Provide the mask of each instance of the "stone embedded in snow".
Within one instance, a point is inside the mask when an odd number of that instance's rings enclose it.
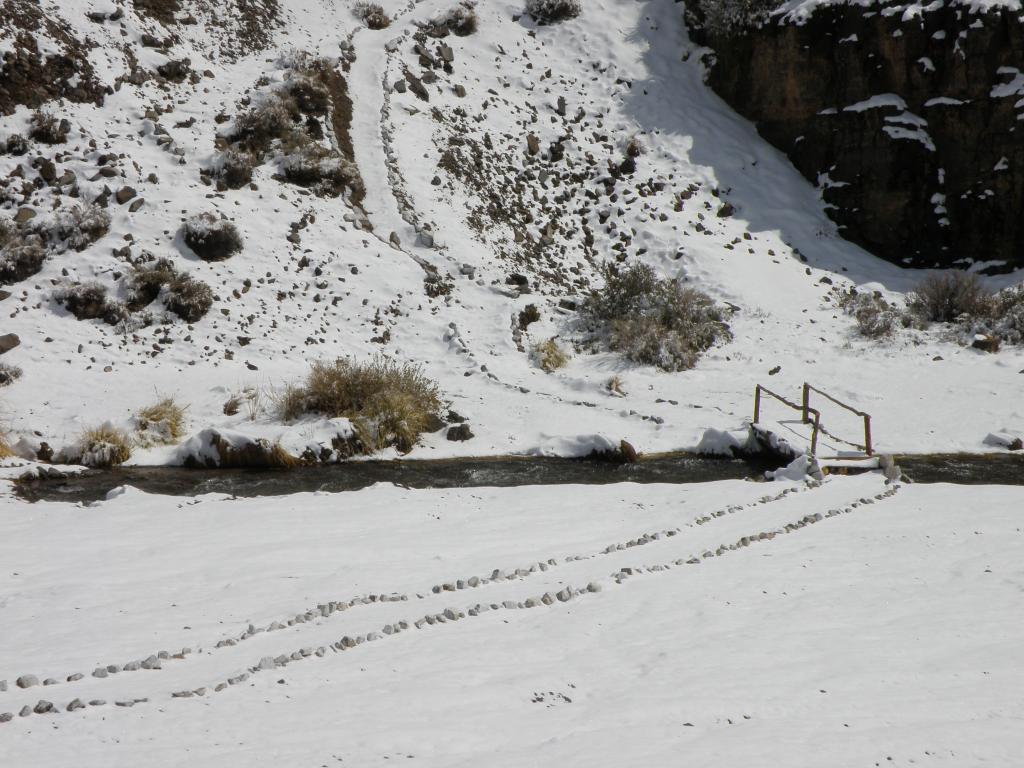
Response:
[[[4,723],[9,722],[13,719],[14,715],[10,712],[4,712],[0,714],[0,723]]]
[[[105,678],[108,676],[108,672],[106,668],[102,667],[98,667],[93,671],[92,676],[98,678]]]
[[[54,711],[54,707],[51,702],[44,700],[39,700],[33,709],[36,714],[46,714]]]
[[[32,708],[26,704],[19,712],[19,717],[26,717],[32,714]]]
[[[68,704],[66,709],[70,712],[79,709],[83,709],[86,707],[85,703],[80,700],[82,699],[75,698]]]
[[[16,684],[19,688],[26,689],[35,686],[39,684],[38,678],[34,675],[23,675],[16,679]]]
[[[599,592],[603,589],[600,584],[592,581],[587,585],[587,591],[593,593]]]
[[[273,657],[269,656],[264,656],[260,661],[258,667],[262,670],[269,670],[274,669],[276,665]]]
[[[106,701],[101,699],[94,699],[89,702],[89,706],[106,706]]]

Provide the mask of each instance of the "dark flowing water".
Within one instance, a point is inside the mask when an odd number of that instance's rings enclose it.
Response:
[[[243,497],[270,496],[316,491],[339,492],[359,490],[377,483],[389,483],[417,489],[570,484],[606,484],[623,482],[683,484],[731,479],[759,479],[773,466],[755,461],[677,454],[642,459],[633,465],[582,459],[531,457],[405,461],[363,461],[282,471],[266,470],[192,470],[174,467],[134,467],[90,472],[62,479],[20,484],[19,493],[28,500],[87,502],[103,499],[110,490],[125,484],[150,493],[181,496],[222,493]],[[897,462],[911,481],[923,483],[994,484],[1024,485],[1024,455],[947,455],[898,457]]]

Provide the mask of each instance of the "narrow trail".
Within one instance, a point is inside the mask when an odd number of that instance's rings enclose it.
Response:
[[[383,592],[323,602],[298,613],[212,641],[209,646],[153,653],[145,658],[68,675],[59,682],[21,690],[12,679],[0,694],[0,723],[32,715],[48,715],[110,705],[125,707],[212,694],[245,684],[252,676],[274,671],[306,659],[332,657],[369,643],[420,630],[438,630],[440,626],[496,612],[552,607],[578,599],[601,599],[602,591],[626,584],[632,577],[663,575],[677,568],[696,566],[713,558],[736,554],[815,524],[887,500],[899,492],[898,484],[851,498],[841,482],[788,488],[745,505],[734,505],[701,514],[674,528],[640,532],[587,553],[562,553],[515,566],[497,567],[488,574],[462,576],[409,593]]]

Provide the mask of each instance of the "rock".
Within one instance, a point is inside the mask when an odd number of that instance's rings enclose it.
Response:
[[[531,133],[527,135],[527,151],[530,156],[534,156],[538,154],[540,149],[540,140],[535,134]]]
[[[726,202],[721,206],[717,212],[716,216],[719,218],[728,218],[733,216],[735,212],[734,206],[730,203]]]
[[[14,716],[12,712],[4,712],[0,714],[0,723],[6,723],[12,721]]]
[[[826,212],[843,236],[901,266],[951,267],[965,254],[1006,262],[1006,272],[1024,265],[1024,144],[1019,140],[1019,95],[1010,74],[1021,69],[1020,42],[1024,37],[1024,20],[1016,10],[1002,7],[965,15],[956,4],[933,3],[916,15],[912,24],[900,13],[880,13],[849,4],[822,4],[797,19],[781,16],[770,23],[713,31],[691,7],[683,11],[693,40],[714,50],[708,61],[708,84],[731,106],[754,123],[763,137],[789,155],[796,168],[814,184],[827,172],[830,181],[822,190]],[[905,130],[886,130],[896,124],[914,126]]]
[[[75,697],[67,706],[67,711],[70,712],[74,711],[78,709],[84,709],[87,705],[80,699]]]
[[[389,236],[389,243],[396,248],[399,248],[401,245],[401,241],[399,236],[396,232],[392,231]]]
[[[19,717],[26,717],[32,714],[32,708],[26,704],[19,712]]]
[[[20,688],[25,689],[39,685],[39,679],[34,675],[23,675],[16,679],[16,685]]]
[[[446,436],[447,440],[455,442],[456,441],[466,441],[472,439],[474,436],[468,424],[464,423],[449,427]]]
[[[396,80],[393,85],[394,90],[399,93],[405,93],[407,89],[407,84],[405,80]]]
[[[89,706],[106,706],[106,701],[101,699],[94,699],[89,701]]]
[[[68,676],[66,679],[67,682],[75,682],[84,678],[83,673],[75,673]]]
[[[457,84],[453,87],[453,91],[456,96],[460,98],[464,98],[467,94],[466,88],[461,84]]]
[[[92,674],[93,677],[100,678],[105,678],[108,676],[108,672],[106,668],[102,667],[97,667]]]
[[[37,164],[40,176],[47,184],[51,184],[57,179],[56,166],[52,161],[46,158],[40,158]]]
[[[43,685],[46,686],[50,686],[58,684],[58,681],[52,678],[48,678],[43,681]]]
[[[44,700],[39,700],[33,709],[36,714],[44,714],[52,712],[54,710],[54,706],[51,702]]]
[[[13,219],[16,224],[24,224],[36,217],[36,212],[33,208],[23,207],[18,210]]]
[[[1000,340],[997,336],[986,334],[976,334],[972,342],[972,348],[991,353],[995,353],[999,351],[1000,345]]]
[[[122,186],[115,194],[115,198],[118,204],[124,204],[136,197],[137,194],[135,189],[129,186]]]

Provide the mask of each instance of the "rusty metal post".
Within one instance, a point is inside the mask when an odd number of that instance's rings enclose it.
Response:
[[[870,416],[868,414],[864,414],[865,447],[867,456],[872,456],[873,453]]]
[[[802,393],[802,417],[803,423],[807,423],[810,421],[808,417],[810,387],[808,383],[804,381]]]
[[[761,398],[761,386],[758,384],[755,389],[754,417],[754,423],[759,423],[760,402]]]

